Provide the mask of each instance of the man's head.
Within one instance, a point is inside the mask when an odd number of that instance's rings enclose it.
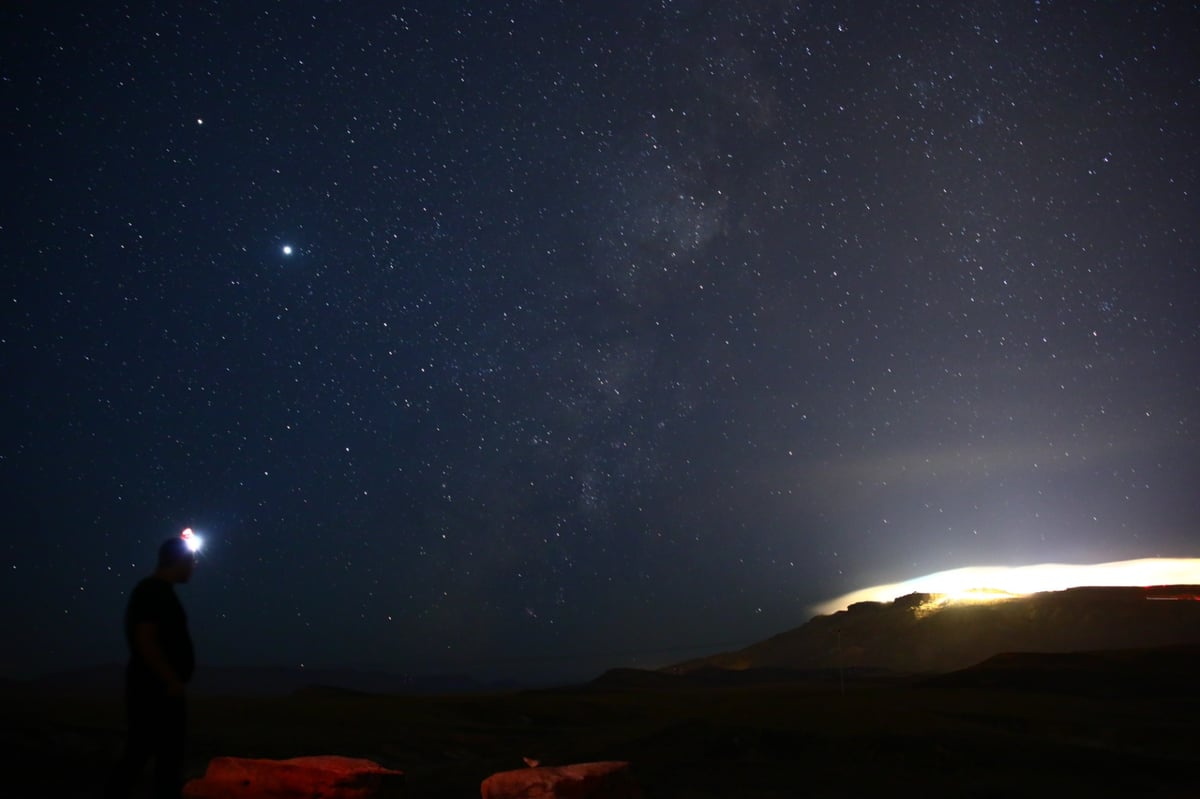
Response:
[[[191,577],[195,563],[195,555],[188,547],[187,543],[182,537],[173,537],[165,540],[160,546],[158,552],[158,563],[156,575],[171,582],[186,583]]]

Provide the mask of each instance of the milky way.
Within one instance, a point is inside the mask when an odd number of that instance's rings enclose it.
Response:
[[[867,586],[960,567],[1196,556],[1200,326],[1197,11],[1187,5],[1144,3],[805,4],[745,2],[568,3],[220,4],[171,9],[143,5],[3,11],[6,205],[2,224],[5,386],[0,471],[8,517],[0,591],[8,608],[0,671],[14,674],[122,659],[121,607],[161,539],[190,526],[206,538],[200,570],[183,592],[203,663],[360,665],[402,670],[586,674],[609,665],[657,665],[797,627],[818,602]]]

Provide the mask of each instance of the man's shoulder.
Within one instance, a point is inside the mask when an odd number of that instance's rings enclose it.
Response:
[[[170,584],[166,581],[153,575],[142,578],[135,586],[134,593],[146,593],[170,591]]]
[[[130,595],[130,603],[158,602],[168,598],[173,592],[170,584],[166,581],[150,575],[137,583]]]

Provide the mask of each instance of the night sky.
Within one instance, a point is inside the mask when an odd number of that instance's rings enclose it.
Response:
[[[658,665],[744,644],[803,624],[819,601],[868,585],[956,567],[1196,556],[1200,546],[1200,128],[1200,10],[1194,3],[998,1],[972,3],[612,2],[258,2],[10,4],[0,13],[4,210],[0,218],[3,538],[0,673],[13,676],[124,660],[123,604],[162,540],[191,525],[208,540],[196,577],[180,590],[204,665],[276,664],[527,675]]]

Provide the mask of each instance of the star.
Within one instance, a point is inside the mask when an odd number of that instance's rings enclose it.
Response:
[[[163,539],[194,523],[208,553],[193,585],[198,655],[241,662],[479,670],[489,678],[586,680],[608,668],[665,657],[645,651],[763,638],[801,625],[820,604],[875,584],[885,599],[952,589],[890,587],[980,564],[1106,563],[1195,554],[1196,415],[1200,360],[1194,263],[1200,127],[1182,125],[1172,86],[1195,81],[1186,40],[1163,33],[1200,23],[1200,4],[1098,3],[1084,16],[1046,13],[1015,3],[923,13],[889,2],[858,21],[828,3],[640,3],[635,36],[619,4],[566,3],[531,27],[532,11],[487,18],[495,0],[461,0],[452,35],[435,15],[404,14],[382,25],[371,3],[345,4],[342,25],[276,38],[265,20],[224,27],[192,11],[153,49],[134,35],[95,49],[90,40],[112,20],[105,3],[23,20],[21,57],[5,64],[6,143],[23,161],[6,182],[33,199],[5,208],[7,254],[31,277],[2,281],[13,321],[0,336],[9,383],[40,389],[8,393],[0,422],[0,504],[19,524],[63,531],[51,581],[36,535],[3,541],[0,590],[29,596],[29,614],[0,614],[0,679],[123,660],[119,607]],[[51,85],[100,101],[121,135],[96,135],[97,124],[67,124]],[[220,607],[233,620],[219,652],[204,650]],[[152,60],[170,80],[130,80]],[[605,57],[617,37],[628,57]]]

